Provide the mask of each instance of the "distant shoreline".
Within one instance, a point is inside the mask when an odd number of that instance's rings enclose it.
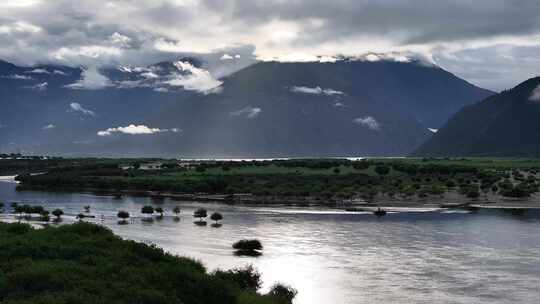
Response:
[[[448,194],[438,198],[418,199],[401,199],[382,197],[376,198],[371,201],[359,200],[323,200],[313,197],[291,197],[275,195],[269,196],[257,196],[249,194],[194,194],[178,193],[167,191],[161,192],[157,191],[135,190],[126,189],[115,191],[93,188],[72,188],[62,187],[45,189],[38,186],[29,187],[20,185],[17,191],[34,191],[53,192],[82,193],[112,197],[121,196],[147,197],[153,199],[158,203],[167,198],[174,201],[179,201],[217,203],[232,205],[260,206],[269,206],[324,207],[353,212],[374,211],[379,207],[388,210],[397,209],[460,209],[464,210],[485,209],[540,209],[540,202],[530,198],[516,199],[499,197],[500,201],[496,202],[484,199],[468,200],[460,198],[450,198]]]

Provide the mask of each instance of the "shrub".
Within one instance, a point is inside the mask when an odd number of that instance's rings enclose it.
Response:
[[[292,304],[293,299],[295,298],[297,294],[297,290],[289,286],[278,283],[271,287],[271,288],[268,294],[274,301],[277,304]]]
[[[207,217],[207,210],[203,208],[198,208],[200,209],[195,210],[193,216],[193,217],[198,218],[202,221],[202,219]]]
[[[56,209],[52,211],[52,213],[57,219],[61,219],[59,218],[64,214],[63,210],[60,209]]]
[[[476,189],[469,189],[466,194],[467,197],[470,198],[478,198],[480,195],[479,191]]]
[[[146,214],[153,214],[154,212],[154,208],[152,206],[148,205],[141,207],[141,213]]]
[[[218,270],[214,272],[214,276],[223,280],[235,282],[238,288],[242,290],[255,292],[261,287],[262,283],[261,278],[261,274],[251,265],[244,268],[236,268],[231,270],[225,271]]]
[[[389,174],[390,170],[390,168],[386,166],[382,165],[377,165],[375,168],[375,172],[380,175],[385,175]]]
[[[211,215],[211,217],[210,218],[217,223],[219,221],[223,219],[223,217],[221,213],[215,212]]]
[[[238,299],[242,297],[251,299],[250,303],[269,303],[267,297],[254,292],[260,283],[258,273],[253,269],[241,269],[207,274],[202,264],[190,259],[174,256],[165,252],[160,248],[122,239],[116,236],[109,230],[94,224],[80,223],[52,228],[34,229],[24,224],[0,224],[0,247],[2,251],[0,258],[1,303],[76,303],[80,304],[101,303],[153,303],[160,304],[173,303],[196,304],[208,303],[239,304]]]
[[[236,242],[231,246],[235,249],[240,250],[251,250],[249,251],[256,250],[260,250],[264,249],[260,241],[255,239],[251,240],[241,240]]]
[[[130,217],[130,216],[129,212],[122,210],[121,210],[117,213],[117,217],[120,218],[125,221],[126,219]]]

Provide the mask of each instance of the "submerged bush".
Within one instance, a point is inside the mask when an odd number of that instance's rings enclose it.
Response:
[[[259,240],[254,239],[252,240],[241,240],[236,242],[231,246],[235,249],[240,250],[261,250],[264,248]]]
[[[198,218],[202,221],[202,219],[207,217],[207,210],[203,208],[199,208],[194,212],[193,217]]]

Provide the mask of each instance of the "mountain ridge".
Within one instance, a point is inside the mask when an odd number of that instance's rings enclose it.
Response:
[[[33,85],[49,80],[49,84],[41,89],[24,87],[25,79],[0,78],[0,93],[4,90],[4,104],[14,106],[9,116],[0,114],[2,150],[19,149],[41,153],[77,155],[150,155],[223,156],[227,157],[290,156],[403,155],[413,150],[432,134],[427,130],[441,124],[464,104],[469,104],[493,93],[477,87],[438,67],[424,65],[418,62],[342,60],[335,62],[257,62],[220,79],[214,79],[197,58],[188,58],[175,62],[162,62],[144,67],[111,67],[93,71],[66,67],[65,74],[36,74]],[[90,72],[99,74],[91,75],[102,87],[91,90],[72,86],[81,83]],[[131,135],[122,133],[131,125],[159,130],[150,135]],[[36,67],[13,67],[6,71],[0,70],[0,77],[19,72],[23,76]],[[17,124],[23,117],[27,120],[23,126]],[[193,86],[202,84],[202,88],[199,92]],[[183,86],[170,87],[179,83]]]
[[[540,156],[540,146],[537,135],[540,130],[540,124],[536,122],[540,114],[540,105],[537,100],[532,100],[533,93],[540,87],[540,77],[534,77],[523,82],[512,89],[504,91],[496,95],[487,98],[479,103],[465,107],[453,117],[447,123],[440,131],[411,155],[418,156],[516,156],[533,157]]]

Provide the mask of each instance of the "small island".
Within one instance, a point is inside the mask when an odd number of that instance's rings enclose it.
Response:
[[[473,205],[540,207],[538,198],[540,162],[535,159],[476,158],[409,158],[367,159],[303,159],[244,161],[189,161],[166,159],[61,159],[54,162],[39,160],[25,160],[27,169],[18,171],[19,190],[70,191],[85,191],[116,196],[120,193],[124,195],[143,195],[151,197],[169,198],[180,201],[216,201],[231,204],[283,204],[304,206],[315,205],[337,207],[349,210],[366,207],[469,207]],[[0,170],[21,167],[16,160],[0,162]],[[43,174],[31,174],[32,167],[41,169]],[[140,164],[152,163],[151,168]]]

